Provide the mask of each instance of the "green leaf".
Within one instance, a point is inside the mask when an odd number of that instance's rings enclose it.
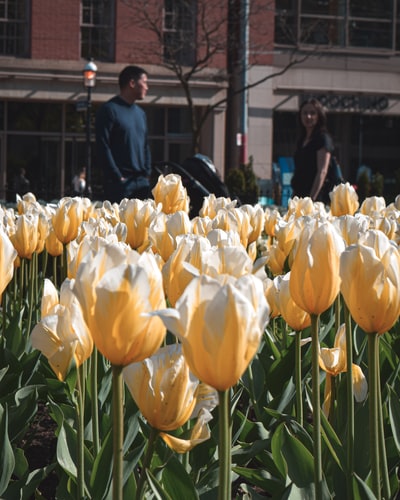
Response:
[[[346,461],[346,456],[345,449],[340,441],[333,428],[323,413],[321,411],[322,436],[323,440],[327,447],[330,453],[334,460],[341,469],[343,469],[343,465]]]
[[[7,487],[13,472],[15,465],[15,459],[12,447],[9,439],[8,430],[8,411],[6,406],[5,410],[0,404],[0,437],[1,435],[0,444],[0,465],[1,463],[0,472],[0,495],[5,491]]]
[[[376,500],[376,496],[375,495],[365,482],[356,474],[354,474],[353,481],[353,488],[354,498],[356,498],[360,500]]]
[[[277,468],[281,475],[282,479],[285,479],[287,475],[287,465],[282,453],[282,448],[284,436],[283,435],[283,430],[284,424],[280,424],[275,431],[272,437],[271,444],[271,450],[274,461]]]
[[[162,477],[161,482],[164,488],[165,492],[169,494],[174,500],[198,499],[198,495],[192,480],[183,466],[175,456],[171,456],[162,472]]]
[[[395,444],[398,451],[400,454],[400,404],[399,397],[391,386],[389,386],[389,413],[390,423]]]
[[[308,487],[309,485],[313,483],[314,477],[313,457],[309,450],[301,443],[301,441],[291,434],[284,424],[282,432],[282,452],[288,468],[288,475],[293,482],[300,488]]]
[[[112,476],[112,468],[111,466],[113,458],[113,451],[112,430],[104,438],[100,451],[95,460],[90,480],[90,486],[92,494],[92,498],[101,500],[107,497],[107,493],[110,488]]]
[[[260,469],[254,469],[243,467],[233,467],[233,471],[243,478],[249,483],[253,486],[255,486],[272,495],[276,498],[281,494],[285,485],[285,481],[280,480],[272,476],[267,471]]]
[[[76,479],[77,475],[77,467],[76,463],[77,451],[77,433],[68,423],[64,421],[61,427],[58,438],[57,443],[57,458],[58,462],[63,469],[71,476]]]
[[[33,418],[37,411],[37,402],[38,394],[35,386],[29,386],[20,388],[15,394],[15,406],[10,407],[9,412],[9,419],[13,422],[12,431],[13,431],[10,435],[11,442],[17,440],[25,431],[25,430]]]
[[[151,489],[154,494],[156,499],[161,500],[175,500],[174,497],[169,496],[164,490],[162,486],[157,480],[150,470],[146,470],[146,474],[148,483]]]
[[[18,478],[22,478],[25,474],[29,472],[29,465],[23,450],[19,448],[14,449],[15,464],[14,471],[14,475]]]

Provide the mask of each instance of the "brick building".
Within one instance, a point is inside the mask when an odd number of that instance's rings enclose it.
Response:
[[[198,116],[212,108],[199,135],[199,151],[211,158],[223,177],[226,166],[227,141],[236,155],[236,132],[245,132],[247,155],[252,157],[255,174],[264,181],[269,196],[272,173],[280,158],[292,156],[296,134],[296,111],[304,95],[319,95],[329,110],[330,126],[347,178],[355,182],[359,164],[367,164],[373,173],[379,171],[385,176],[385,190],[392,194],[396,187],[400,143],[397,138],[400,124],[399,87],[400,14],[395,0],[380,3],[372,0],[329,0],[318,2],[291,0],[214,0],[68,0],[6,0],[0,4],[0,199],[15,200],[12,181],[21,167],[25,168],[34,193],[47,201],[69,193],[72,176],[86,163],[86,90],[83,85],[82,70],[90,55],[98,67],[96,86],[92,92],[92,118],[98,105],[117,93],[117,75],[126,64],[139,64],[149,70],[150,91],[143,105],[148,117],[153,161],[168,160],[180,162],[192,154],[192,129],[185,91],[174,72],[167,68],[174,48],[182,68],[190,68],[196,57],[207,54],[206,35],[215,51],[206,59],[206,67],[192,76],[189,90]],[[227,108],[228,87],[226,74],[231,62],[240,64],[244,57],[250,63],[235,85],[239,86],[244,82],[254,86],[240,98],[236,96]],[[232,25],[230,6],[238,7],[249,5],[249,20],[236,35],[240,43],[233,52],[227,41]],[[95,192],[101,184],[101,173],[96,168],[95,151],[92,147],[92,183]],[[282,72],[292,61],[293,55],[301,61]]]

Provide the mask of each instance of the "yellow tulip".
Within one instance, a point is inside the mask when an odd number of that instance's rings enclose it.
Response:
[[[184,234],[189,234],[191,231],[191,224],[187,212],[179,211],[169,215],[162,213],[157,214],[153,221],[151,223],[149,229],[149,239],[153,247],[155,252],[160,254],[164,261],[166,262],[176,247],[177,243],[177,237]]]
[[[212,192],[210,195],[204,198],[203,204],[199,212],[200,217],[205,217],[214,218],[219,210],[223,208],[230,210],[237,206],[237,200],[232,200],[228,197],[217,197]]]
[[[203,236],[207,236],[207,235],[212,229],[212,219],[207,216],[203,217],[197,216],[191,220],[192,230],[193,234],[195,234]]]
[[[209,388],[208,398],[204,398],[201,389],[203,385],[190,371],[182,352],[181,344],[173,344],[161,348],[153,355],[139,363],[131,363],[123,369],[123,377],[139,409],[149,424],[154,428],[161,431],[172,431],[181,427],[190,419],[197,417],[202,409],[210,410],[217,405],[217,392]],[[164,433],[162,435],[169,446],[174,447],[174,437]],[[185,446],[186,452],[193,443],[182,439],[178,451],[180,451],[181,446]],[[205,440],[210,436],[209,432],[197,443]]]
[[[264,228],[265,223],[264,212],[263,208],[259,204],[253,205],[246,204],[238,208],[248,214],[250,222],[250,232],[248,236],[248,242],[249,244],[258,240]]]
[[[381,196],[372,196],[365,199],[362,203],[360,207],[360,213],[365,215],[374,216],[378,215],[383,214],[386,208],[386,203],[385,199]]]
[[[189,264],[199,271],[202,265],[203,253],[211,251],[211,243],[204,237],[193,235],[184,235],[178,242],[177,247],[171,255],[163,267],[162,272],[165,291],[170,304],[174,306],[186,287],[193,278],[194,274],[192,268],[186,265]]]
[[[264,230],[267,235],[271,237],[275,237],[275,230],[277,222],[282,219],[282,217],[278,209],[277,208],[273,209],[267,207],[265,210],[264,219],[265,223],[264,226]]]
[[[236,384],[257,352],[261,338],[269,317],[269,307],[265,299],[262,281],[251,274],[236,279],[231,278],[224,284],[215,279],[203,275],[192,280],[176,304],[176,309],[168,309],[154,312],[163,319],[168,329],[181,340],[185,357],[192,372],[200,380],[220,391],[224,391]]]
[[[298,306],[294,301],[290,293],[290,271],[285,275],[276,277],[273,281],[277,281],[276,288],[277,286],[278,296],[277,303],[281,315],[289,326],[296,331],[301,331],[311,325],[311,318],[309,314]]]
[[[18,216],[15,228],[15,232],[10,235],[10,239],[18,253],[19,257],[22,258],[31,259],[37,247],[38,241],[38,215],[31,212]]]
[[[14,263],[18,255],[16,250],[10,239],[0,226],[0,262],[1,266],[0,271],[0,303],[1,301],[1,297],[5,289],[9,283],[12,279],[14,274]]]
[[[340,255],[345,249],[344,241],[332,224],[324,222],[318,225],[310,223],[306,225],[301,233],[291,268],[290,283],[290,292],[296,304],[302,309],[310,314],[318,315],[327,310],[332,304],[338,294],[340,285],[339,270]]]
[[[267,277],[263,281],[264,289],[264,293],[270,308],[270,319],[280,316],[280,311],[278,303],[278,290],[276,286],[276,278],[273,280]]]
[[[37,208],[40,206],[39,205],[36,198],[34,194],[28,192],[21,197],[19,194],[16,194],[16,198],[17,212],[20,215],[24,214],[22,213],[26,213],[33,207]]]
[[[99,237],[85,237],[79,245],[72,241],[68,246],[68,275],[76,276],[74,291],[82,307],[86,322],[90,326],[93,316],[94,304],[96,296],[94,292],[95,287],[105,272],[121,264],[129,262],[133,263],[137,262],[140,256],[137,252],[131,249],[128,245],[118,242],[114,236],[107,239]]]
[[[89,315],[89,327],[96,347],[113,365],[122,366],[139,361],[153,354],[160,346],[165,336],[166,330],[160,318],[151,316],[147,313],[165,307],[165,300],[161,273],[154,258],[151,254],[142,254],[135,264],[127,262],[112,268],[105,272],[95,286],[93,295],[88,298],[93,301],[92,315]],[[77,282],[80,274],[81,265],[77,275]],[[86,284],[86,289],[93,284]]]
[[[229,275],[237,278],[246,274],[251,274],[253,269],[253,262],[243,246],[227,245],[223,245],[219,247],[213,246],[208,252],[204,252],[200,264],[200,272],[216,278],[221,275]]]
[[[285,215],[285,219],[288,219],[293,216],[297,218],[307,215],[311,216],[320,211],[320,206],[309,197],[300,198],[296,196],[289,200],[287,213]]]
[[[359,207],[359,201],[357,193],[354,188],[350,183],[346,182],[334,187],[332,192],[330,194],[331,203],[330,207],[332,215],[337,216],[348,215],[354,215]]]
[[[149,244],[148,236],[149,226],[151,222],[154,218],[158,211],[154,201],[152,200],[145,200],[133,199],[127,200],[128,199],[121,201],[120,212],[120,216],[121,222],[125,223],[127,228],[127,233],[126,242],[134,249],[140,251],[144,250]]]
[[[274,275],[283,274],[286,261],[290,254],[296,241],[298,238],[306,219],[292,217],[287,221],[280,219],[275,228],[275,239],[273,245],[269,248],[268,255],[267,264],[269,268]]]
[[[319,358],[319,362],[320,368],[326,372],[325,393],[324,397],[323,410],[326,415],[328,415],[331,403],[332,393],[332,385],[331,377],[347,371],[346,327],[343,323],[339,328],[336,334],[333,348],[320,347]],[[352,375],[354,395],[357,402],[361,402],[366,398],[368,386],[366,379],[361,369],[357,364],[352,364]]]
[[[398,247],[381,232],[370,230],[359,244],[349,246],[341,256],[340,264],[341,292],[348,308],[354,320],[365,332],[381,334],[389,330],[398,319],[400,311],[400,256]]]
[[[67,244],[78,236],[80,226],[83,220],[84,212],[82,199],[78,197],[74,198],[66,198],[61,199],[58,204],[56,211],[52,218],[52,224],[57,237],[63,244]]]
[[[156,184],[152,191],[153,196],[156,204],[161,204],[162,210],[165,214],[171,214],[180,211],[189,212],[189,200],[186,189],[183,185],[181,177],[176,174],[169,174],[165,176],[160,175]]]
[[[50,255],[54,257],[62,255],[64,246],[63,245],[57,237],[55,233],[53,228],[51,228],[49,233],[45,241],[45,247],[47,251]]]
[[[39,254],[40,253],[44,250],[46,242],[46,240],[50,230],[50,224],[49,220],[43,211],[38,212],[38,241],[37,246],[35,250],[35,252]]]
[[[51,281],[45,280],[41,307],[42,315],[40,322],[33,329],[31,335],[32,346],[42,352],[46,357],[51,367],[59,380],[64,380],[73,360],[78,367],[91,355],[93,348],[93,342],[83,318],[82,311],[76,297],[72,294],[73,281],[65,280],[61,287],[59,301],[57,291]]]
[[[339,217],[335,217],[332,222],[344,239],[347,246],[358,242],[360,235],[365,233],[369,228],[370,221],[369,217],[361,214],[357,214],[356,216],[346,215]]]

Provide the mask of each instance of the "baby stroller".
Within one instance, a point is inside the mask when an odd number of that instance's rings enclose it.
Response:
[[[181,176],[183,186],[185,187],[190,198],[190,217],[194,217],[198,215],[203,203],[204,198],[213,193],[217,197],[230,197],[229,191],[227,187],[219,177],[215,167],[212,162],[207,156],[197,154],[194,156],[186,159],[181,165],[177,163],[168,161],[158,162],[153,165],[153,173],[155,182],[160,174],[165,175],[172,173],[177,174]]]

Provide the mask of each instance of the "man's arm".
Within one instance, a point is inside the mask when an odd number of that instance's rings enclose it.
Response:
[[[98,160],[103,169],[104,174],[108,177],[110,177],[114,180],[118,180],[123,181],[124,179],[118,167],[115,162],[112,151],[111,140],[111,136],[114,118],[111,110],[107,107],[103,105],[98,111],[96,118],[96,141],[98,157]]]

